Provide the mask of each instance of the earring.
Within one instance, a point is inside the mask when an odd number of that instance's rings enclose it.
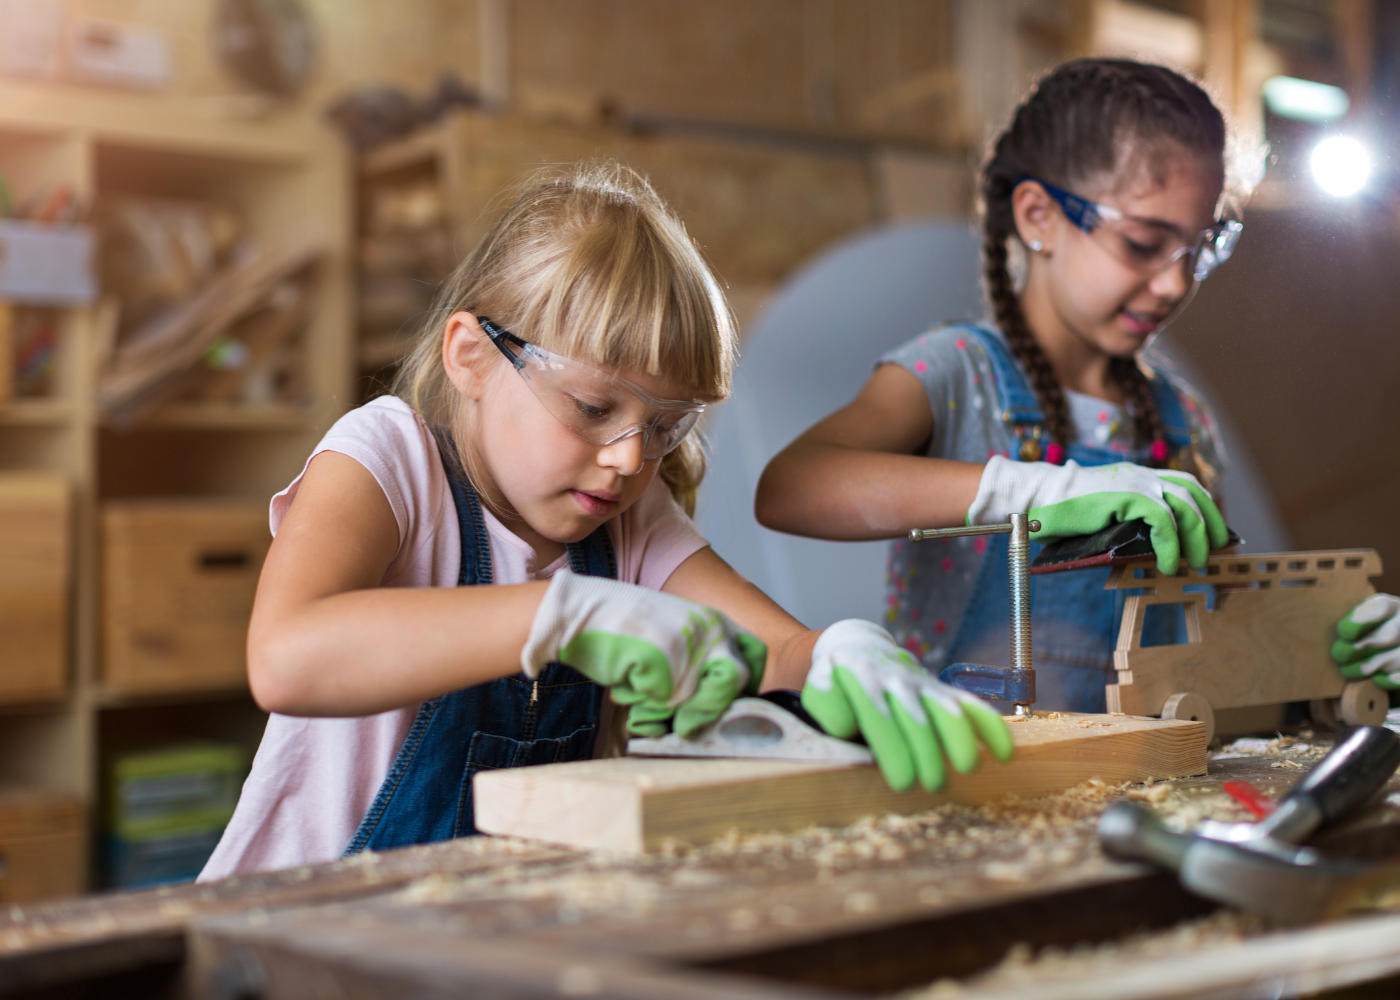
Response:
[[[1038,240],[1032,240],[1029,244],[1029,248],[1034,252],[1040,253],[1044,248],[1044,244]]]

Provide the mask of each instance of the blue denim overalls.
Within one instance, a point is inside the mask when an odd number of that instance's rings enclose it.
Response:
[[[1115,680],[1112,655],[1126,597],[1140,590],[1103,590],[1109,568],[1031,576],[1033,649],[1037,688],[1036,708],[1100,713],[1106,710],[1105,685]],[[1010,664],[1008,535],[992,535],[966,610],[952,641],[947,661]],[[1020,456],[1020,445],[1037,437],[1045,423],[1036,395],[1005,343],[996,335],[970,324],[958,327],[984,346],[995,372],[1002,417],[1013,440],[1012,457]],[[1176,392],[1164,378],[1154,374],[1151,383],[1170,449],[1180,457],[1192,447],[1191,432]],[[1145,624],[1143,645],[1185,642],[1184,622],[1165,615],[1150,616]],[[1146,459],[1148,450],[1132,457],[1083,444],[1070,444],[1066,456],[1084,467]],[[1032,560],[1043,546],[1032,543]]]
[[[476,771],[584,759],[592,757],[605,690],[573,669],[558,662],[548,664],[533,683],[523,673],[446,694],[422,704],[387,775],[345,852],[347,856],[367,849],[380,850],[475,835],[471,780]],[[448,435],[439,429],[438,444],[459,520],[462,547],[459,586],[492,584],[491,546],[477,493],[462,474]],[[574,573],[617,578],[616,558],[604,524],[581,542],[568,545],[569,564]]]

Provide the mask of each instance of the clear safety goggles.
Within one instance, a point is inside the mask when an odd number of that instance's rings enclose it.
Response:
[[[636,435],[642,435],[642,458],[647,461],[661,458],[676,448],[694,427],[707,404],[657,398],[627,380],[534,345],[501,328],[487,318],[479,316],[479,323],[493,343],[508,359],[546,409],[567,428],[588,442],[602,447]]]
[[[1037,178],[1028,176],[1020,180],[1037,182],[1059,205],[1068,219],[1116,259],[1143,274],[1155,276],[1185,257],[1195,281],[1202,281],[1231,256],[1242,232],[1242,222],[1222,219],[1209,228],[1195,233],[1186,232],[1168,223],[1126,215],[1116,208],[1087,200]]]

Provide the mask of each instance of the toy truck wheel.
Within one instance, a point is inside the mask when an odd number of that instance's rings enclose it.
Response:
[[[1340,716],[1340,698],[1332,698],[1328,699],[1314,699],[1309,702],[1309,715],[1314,724],[1324,730],[1335,730],[1342,724]]]
[[[1188,721],[1198,721],[1205,724],[1207,745],[1213,739],[1215,728],[1214,712],[1208,701],[1202,696],[1193,692],[1179,692],[1168,697],[1164,703],[1160,714],[1161,718]]]
[[[1350,725],[1380,725],[1384,723],[1389,706],[1388,695],[1369,679],[1347,683],[1339,700],[1339,711],[1342,721]]]

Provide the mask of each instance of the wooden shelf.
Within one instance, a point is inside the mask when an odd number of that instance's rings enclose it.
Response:
[[[254,406],[235,404],[210,404],[190,403],[164,405],[141,419],[134,427],[141,428],[217,430],[304,430],[312,419],[311,411],[303,407],[291,405],[276,405]]]
[[[75,409],[71,404],[63,400],[44,398],[25,399],[21,398],[0,404],[0,426],[10,426],[61,427],[70,424],[75,418]]]
[[[346,149],[329,128],[288,112],[250,121],[220,115],[216,101],[0,79],[0,173],[16,203],[40,198],[65,186],[85,205],[116,197],[187,199],[225,205],[240,216],[247,238],[271,252],[312,243],[327,249],[314,284],[316,297],[298,341],[300,389],[309,402],[297,405],[172,403],[153,410],[126,432],[106,424],[97,408],[96,305],[65,308],[54,357],[58,395],[51,398],[16,398],[0,403],[0,465],[9,470],[39,469],[65,476],[72,490],[71,556],[67,630],[66,694],[44,700],[0,704],[0,774],[33,792],[66,798],[95,816],[101,799],[99,762],[131,748],[198,737],[256,747],[265,717],[253,703],[245,681],[231,686],[231,675],[207,680],[204,688],[138,692],[112,689],[103,683],[103,511],[118,498],[186,497],[209,501],[258,499],[262,503],[296,474],[319,438],[352,399],[356,364],[350,291],[351,180]],[[83,884],[91,845],[80,845],[67,864],[71,884]],[[0,634],[0,676],[15,657]]]

